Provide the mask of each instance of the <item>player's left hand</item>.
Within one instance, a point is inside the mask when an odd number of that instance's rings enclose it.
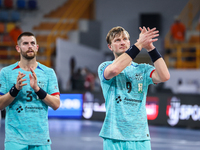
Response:
[[[149,38],[147,38],[149,42],[148,41],[144,48],[149,52],[150,51],[154,49],[155,47],[153,44],[153,42],[157,41],[158,39],[154,37],[157,37],[159,35],[157,30],[153,28],[154,29],[150,29],[149,26],[146,30],[146,27],[141,28],[140,26],[139,28],[141,32],[140,35],[141,36],[145,34],[148,34],[145,36]],[[156,33],[151,32],[153,31]],[[153,35],[150,35],[151,34]]]
[[[34,90],[35,92],[39,91],[40,88],[39,87],[37,84],[37,77],[33,69],[31,67],[30,69],[32,73],[32,74],[33,75],[29,74],[30,81],[30,85]]]

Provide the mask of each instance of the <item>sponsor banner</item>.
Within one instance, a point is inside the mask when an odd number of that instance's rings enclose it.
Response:
[[[167,117],[168,115],[167,123],[171,126],[184,126],[194,128],[200,128],[200,95],[175,95],[171,97],[167,100],[166,113]]]
[[[168,126],[196,128],[200,128],[200,95],[188,94],[154,93],[156,94],[148,94],[146,102],[146,108],[148,123],[151,125],[161,125]],[[49,117],[70,118],[79,118],[104,121],[105,116],[106,112],[105,103],[102,92],[87,92],[83,94],[61,94],[60,96],[61,100],[61,104],[58,110],[54,111],[53,109],[49,107]],[[32,111],[33,109],[27,106],[26,111]]]
[[[53,117],[66,118],[82,118],[82,108],[83,98],[83,94],[60,94],[60,98],[61,102],[60,103],[60,107],[55,111],[50,107],[49,106],[48,115],[49,117]]]
[[[105,106],[105,102],[103,96],[103,94],[99,92],[96,93],[92,92],[93,93],[89,92],[86,92],[83,96],[83,119],[99,120],[103,121],[105,117],[105,113],[106,111]]]

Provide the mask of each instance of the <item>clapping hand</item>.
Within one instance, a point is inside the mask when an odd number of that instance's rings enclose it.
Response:
[[[16,90],[21,90],[23,86],[27,85],[27,83],[22,83],[27,80],[22,78],[26,75],[20,72],[18,72],[17,81],[15,87],[18,89]]]
[[[142,48],[145,48],[148,52],[154,49],[155,48],[153,44],[153,42],[157,41],[159,39],[155,38],[159,36],[158,32],[160,32],[154,28],[150,29],[149,26],[146,30],[146,27],[141,28],[140,26],[139,28],[141,32],[139,35],[139,39],[136,41],[142,45]]]
[[[39,86],[37,84],[37,77],[33,69],[31,67],[30,69],[32,73],[32,74],[33,75],[29,74],[30,82],[30,86],[35,90],[33,91],[37,91],[35,92],[39,91]]]

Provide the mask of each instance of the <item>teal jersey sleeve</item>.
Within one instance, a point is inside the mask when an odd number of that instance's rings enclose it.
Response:
[[[3,95],[7,93],[6,82],[6,73],[4,67],[0,72],[0,95]]]
[[[59,90],[57,78],[54,70],[52,69],[51,68],[48,72],[48,77],[49,75],[48,79],[49,77],[49,82],[48,86],[47,93],[50,94],[54,95],[59,93]]]
[[[106,79],[105,79],[104,75],[104,71],[108,65],[112,64],[112,61],[108,61],[106,62],[105,62],[99,65],[98,70],[98,75],[101,82],[102,89],[103,87],[105,90],[105,91],[109,89],[110,87],[110,82],[111,84],[113,79],[108,80]],[[103,83],[109,83],[107,84],[102,84]],[[106,86],[107,85],[109,86]]]
[[[153,84],[151,76],[152,71],[153,73],[154,67],[146,64],[139,64],[132,62],[131,66],[128,66],[118,75],[109,80],[106,80],[103,75],[106,67],[113,62],[105,62],[100,65],[98,69],[98,73],[101,83],[103,93],[105,100],[106,111],[106,115],[100,134],[101,137],[114,139],[121,140],[150,140],[150,136],[149,133],[145,106],[146,102],[146,97],[149,84]]]
[[[147,64],[141,64],[142,69],[144,66],[147,80],[147,85],[154,84],[152,78],[152,74],[155,70],[155,67],[151,65]]]

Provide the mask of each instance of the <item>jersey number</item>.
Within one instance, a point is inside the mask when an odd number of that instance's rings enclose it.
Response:
[[[33,91],[26,91],[27,93],[27,100],[25,101],[30,102],[32,101],[32,94],[31,96],[32,92]]]
[[[128,93],[130,93],[132,89],[132,87],[131,82],[126,82],[126,88],[128,89]]]

